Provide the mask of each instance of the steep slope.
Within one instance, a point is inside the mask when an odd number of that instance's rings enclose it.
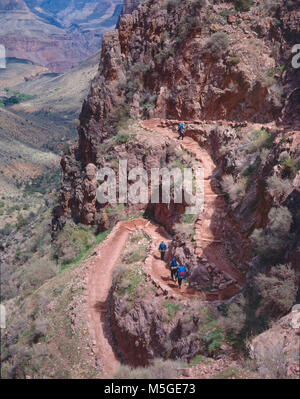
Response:
[[[2,0],[0,7],[0,41],[6,48],[7,56],[29,60],[48,69],[53,72],[64,72],[98,51],[101,43],[102,34],[113,28],[118,20],[118,16],[121,10],[122,0],[112,0],[103,2],[97,1],[88,1],[62,2],[58,0],[49,2],[37,1],[27,1],[21,0],[16,2],[8,0]]]
[[[14,111],[22,111],[28,113],[33,113],[38,114],[47,113],[59,116],[60,115],[69,119],[76,119],[80,111],[82,103],[88,92],[90,83],[96,74],[99,64],[100,55],[97,52],[96,54],[81,62],[75,67],[63,74],[44,74],[31,78],[25,78],[25,81],[9,86],[11,91],[17,91],[25,94],[37,96],[26,103],[26,101],[14,107]],[[0,71],[0,79],[2,77]]]
[[[107,376],[114,372],[120,358],[130,366],[146,366],[156,357],[179,359],[201,364],[190,374],[197,377],[213,376],[235,378],[244,372],[247,342],[258,336],[252,343],[253,369],[260,374],[263,365],[271,378],[295,377],[300,374],[294,358],[290,364],[282,360],[287,345],[280,345],[284,329],[290,328],[290,316],[279,322],[280,328],[275,327],[276,351],[269,351],[269,336],[274,337],[273,331],[258,335],[289,312],[299,296],[299,260],[300,146],[298,124],[299,72],[292,67],[290,49],[299,36],[297,2],[279,1],[262,5],[258,2],[147,0],[138,5],[130,15],[124,12],[119,22],[119,30],[106,34],[103,39],[100,66],[83,106],[78,127],[79,143],[66,150],[61,162],[63,176],[60,194],[60,206],[53,208],[52,241],[59,272],[52,280],[39,279],[37,292],[26,292],[27,284],[21,284],[22,297],[6,302],[10,309],[11,325],[5,336],[4,354],[6,375],[13,376]],[[172,203],[142,203],[100,204],[96,197],[98,168],[110,167],[119,178],[118,160],[127,160],[129,168],[143,168],[147,173],[154,168],[195,168],[202,164],[204,171],[204,211],[198,215],[185,215],[186,202],[176,203],[171,194]],[[171,280],[166,264],[158,259],[157,246],[162,237],[168,242],[168,256],[173,255],[188,268],[187,283],[181,293]],[[81,260],[90,246],[91,229],[106,233],[113,228],[112,233],[84,265]],[[25,267],[18,259],[19,274],[8,266],[6,279],[15,288]],[[140,228],[153,239],[150,249],[144,244],[144,237],[128,237]],[[182,143],[176,138],[179,121],[185,122],[185,138]],[[44,341],[53,358],[39,352],[38,345]],[[152,221],[130,221],[141,213]],[[139,375],[140,370],[127,369],[127,376]],[[38,358],[45,359],[42,369],[36,366]],[[14,325],[20,325],[21,336],[16,336]],[[291,339],[293,351],[297,330]],[[129,188],[133,188],[134,180],[129,179]],[[50,327],[43,319],[48,314]],[[238,369],[223,369],[232,364]],[[16,317],[25,314],[25,320]]]
[[[78,131],[78,145],[70,150],[62,160],[63,176],[60,217],[53,220],[54,231],[71,216],[74,220],[103,229],[111,227],[120,217],[117,209],[96,202],[96,170],[104,166],[113,167],[117,174],[116,159],[128,159],[129,167],[141,167],[148,171],[153,167],[192,166],[201,160],[206,171],[205,189],[206,193],[204,212],[194,220],[181,217],[186,204],[147,204],[146,214],[166,227],[173,236],[171,250],[180,262],[188,266],[190,284],[213,301],[233,298],[222,310],[227,320],[225,331],[236,342],[244,344],[246,336],[258,333],[267,328],[270,322],[286,314],[296,301],[300,272],[298,259],[299,247],[299,150],[298,110],[299,72],[292,67],[290,50],[300,34],[295,22],[300,14],[296,3],[279,1],[266,7],[255,1],[247,10],[240,10],[239,2],[169,1],[156,2],[151,0],[140,3],[131,14],[122,14],[119,23],[119,30],[106,34],[103,39],[100,68],[92,84],[88,98],[83,104]],[[180,120],[185,122],[187,138],[179,145],[170,129],[176,129]],[[119,205],[125,208],[128,215],[146,208],[129,203]],[[147,119],[139,125],[146,130],[142,133],[133,120]],[[129,318],[134,316],[124,310]]]

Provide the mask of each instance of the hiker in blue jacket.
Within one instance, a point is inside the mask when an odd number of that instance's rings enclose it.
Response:
[[[178,264],[175,258],[176,257],[172,257],[170,264],[171,276],[172,281],[176,281],[177,275]]]
[[[167,247],[166,244],[162,241],[160,245],[159,246],[159,250],[161,254],[161,260],[164,260],[166,249],[167,251]]]
[[[177,276],[179,289],[181,288],[182,280],[185,279],[186,275],[186,268],[183,264],[182,266],[179,266],[177,270]]]
[[[180,137],[183,141],[184,137],[184,123],[179,123],[179,125],[178,129],[179,135],[178,139],[180,139]]]

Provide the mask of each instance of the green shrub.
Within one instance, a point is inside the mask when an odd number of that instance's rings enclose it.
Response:
[[[262,128],[262,129],[254,131],[250,136],[251,143],[248,147],[248,151],[250,152],[254,152],[263,148],[270,148],[272,145],[274,138],[272,134],[268,131]]]
[[[212,311],[208,307],[204,307],[199,311],[197,316],[198,318],[198,333],[201,340],[202,348],[205,352],[206,350],[210,356],[214,356],[220,353],[222,343],[224,343],[223,332],[220,321],[216,317]]]
[[[38,96],[34,95],[29,95],[17,92],[15,92],[15,94],[3,100],[3,104],[6,106],[17,104],[19,104],[19,103],[33,99],[34,99]]]
[[[260,156],[257,156],[254,162],[251,164],[245,167],[245,168],[242,173],[242,174],[244,177],[248,177],[252,175],[255,171],[257,171],[261,163],[261,159]]]
[[[135,137],[135,135],[130,133],[118,133],[115,138],[116,143],[120,144],[124,144],[126,143]]]
[[[249,11],[252,5],[253,5],[253,1],[251,0],[235,0],[235,7],[237,11],[240,11],[245,12]]]
[[[146,258],[146,253],[145,248],[141,247],[132,251],[128,254],[125,256],[124,256],[122,260],[127,264],[129,264],[141,261],[144,262]]]
[[[297,173],[300,169],[300,163],[299,161],[297,162],[292,158],[288,156],[287,156],[280,159],[280,163],[282,166],[284,170],[284,174],[287,176],[292,177],[292,178],[296,176]]]
[[[235,57],[231,57],[228,62],[229,64],[229,65],[233,66],[239,64],[240,62],[240,57],[239,57],[233,56]]]
[[[206,43],[204,50],[204,51],[208,53],[214,58],[221,58],[221,57],[227,50],[229,46],[229,42],[227,34],[223,32],[218,32],[216,33],[215,33],[210,37]]]
[[[191,224],[195,223],[196,219],[197,219],[197,215],[193,214],[184,214],[186,213],[182,214],[180,219],[182,223],[186,223]]]
[[[163,305],[166,309],[169,317],[169,319],[173,319],[173,318],[180,308],[181,307],[177,304],[169,301],[165,302],[164,301]]]
[[[71,263],[82,251],[85,251],[93,245],[96,241],[95,237],[92,232],[88,229],[77,226],[74,223],[70,222],[66,224],[63,230],[59,232],[53,244],[53,254],[54,258],[60,261],[64,265]]]
[[[19,214],[17,218],[17,229],[20,229],[28,224],[28,220],[23,217],[22,214]]]
[[[116,287],[116,291],[117,295],[126,296],[131,301],[142,295],[140,288],[145,282],[145,278],[146,276],[142,266],[140,265],[134,265],[132,266],[119,266],[117,270],[114,273],[114,283]]]

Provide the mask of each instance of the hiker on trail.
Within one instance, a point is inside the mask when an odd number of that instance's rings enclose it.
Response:
[[[177,274],[178,264],[175,258],[176,257],[172,257],[172,259],[170,263],[171,277],[172,281],[176,281],[177,277]]]
[[[159,250],[161,254],[161,260],[164,260],[166,249],[167,251],[167,247],[166,244],[162,241],[160,245],[159,246]]]
[[[180,139],[180,137],[183,141],[184,137],[184,123],[179,123],[179,125],[178,129],[179,135],[178,139]]]
[[[182,266],[179,266],[177,270],[177,276],[179,289],[181,288],[182,280],[185,279],[186,275],[186,268],[183,264]]]

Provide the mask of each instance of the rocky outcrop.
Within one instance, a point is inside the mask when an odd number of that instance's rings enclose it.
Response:
[[[122,10],[120,15],[119,20],[117,24],[117,28],[119,28],[120,24],[120,19],[123,15],[127,14],[131,14],[138,6],[141,2],[141,0],[124,0],[123,7],[122,5]]]
[[[295,309],[275,323],[271,328],[254,338],[250,343],[248,348],[251,358],[255,359],[258,365],[260,373],[269,378],[282,378],[286,377],[293,378],[300,378],[299,353],[300,317],[300,310]]]
[[[269,28],[264,30],[258,35],[254,28],[263,17],[261,8],[253,7],[249,13],[238,13],[234,24],[227,23],[220,15],[228,9],[227,3],[195,8],[191,2],[183,2],[177,7],[170,9],[164,3],[146,2],[141,4],[130,14],[125,14],[121,17],[119,30],[105,35],[103,39],[101,61],[99,71],[93,82],[88,99],[84,102],[80,118],[78,161],[82,163],[82,169],[89,163],[96,163],[98,145],[105,139],[114,133],[112,126],[125,117],[158,117],[189,120],[200,119],[209,120],[213,123],[220,120],[270,122],[281,117],[281,109],[289,109],[283,107],[281,88],[282,82],[290,79],[292,71],[288,69],[282,76],[276,72],[278,66],[283,64],[285,52],[290,48],[290,42],[285,39],[295,28],[286,21],[283,30],[274,34],[275,17],[265,17]],[[211,43],[215,41],[213,35],[216,31],[224,33],[219,38],[221,51],[216,53],[216,48],[211,48]],[[270,54],[272,48],[280,45],[285,50],[273,58]],[[209,12],[216,17],[216,23],[210,24],[208,17]],[[280,4],[279,10],[284,10],[286,15],[293,12]]]
[[[200,351],[201,345],[201,340],[197,332],[200,326],[200,320],[196,310],[191,308],[191,304],[181,302],[180,306],[180,310],[176,316],[171,318],[167,313],[163,306],[162,297],[152,297],[151,301],[146,300],[135,301],[131,310],[128,311],[128,303],[114,294],[111,306],[112,330],[122,359],[125,363],[135,367],[140,366],[147,366],[154,358],[175,359],[190,360]],[[206,351],[202,348],[203,353]],[[164,303],[167,303],[166,298]]]

